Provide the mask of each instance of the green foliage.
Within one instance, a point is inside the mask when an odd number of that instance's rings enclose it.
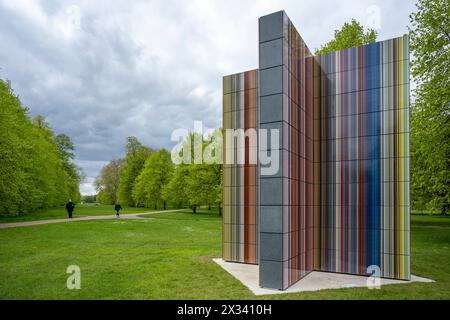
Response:
[[[320,55],[328,53],[335,51],[353,47],[371,43],[376,42],[377,34],[375,30],[371,29],[364,31],[364,28],[361,23],[354,19],[352,19],[350,23],[345,23],[340,30],[335,30],[334,39],[315,51],[315,55]]]
[[[176,167],[173,175],[164,192],[164,197],[173,203],[183,207],[190,206],[195,214],[199,206],[206,206],[210,207],[215,206],[219,207],[219,212],[221,215],[223,185],[222,178],[222,164],[213,163],[211,164],[199,163],[195,163],[194,149],[195,141],[200,141],[203,151],[212,141],[212,135],[209,139],[205,139],[201,136],[197,134],[190,134],[182,145],[187,146],[185,150],[191,150],[191,164],[181,164]]]
[[[143,145],[134,137],[129,137],[126,146],[127,154],[124,160],[114,160],[104,167],[95,182],[98,192],[97,200],[103,204],[112,204],[118,201],[123,205],[166,209],[167,206],[178,208],[189,207],[195,212],[199,206],[218,207],[221,215],[223,186],[222,177],[222,164],[210,164],[198,163],[200,159],[194,157],[194,150],[199,148],[208,151],[210,162],[217,160],[216,148],[211,148],[211,143],[216,137],[218,131],[205,140],[200,134],[190,134],[183,143],[184,150],[191,151],[186,157],[180,156],[181,159],[190,160],[191,164],[182,164],[174,166],[171,155],[166,149],[155,151]]]
[[[146,160],[154,151],[140,143],[136,137],[128,137],[126,146],[127,154],[124,163],[121,167],[119,173],[120,181],[118,189],[118,199],[121,204],[127,206],[135,206],[136,204],[132,196],[132,192],[136,182],[136,179],[139,175],[144,167]]]
[[[417,85],[414,95],[411,113],[411,203],[413,208],[447,213],[450,209],[450,127],[449,119],[450,115],[450,50],[450,2],[443,0],[420,0],[417,4],[417,12],[411,14],[410,41],[411,54],[413,58],[411,71]]]
[[[31,120],[28,115],[28,110],[21,103],[19,99],[13,92],[8,82],[0,80],[0,211],[0,215],[15,215],[39,208],[46,208],[62,204],[71,198],[75,201],[79,200],[79,192],[78,185],[80,178],[77,171],[70,171],[74,168],[70,157],[64,157],[57,139],[43,117],[39,116]]]
[[[187,197],[188,191],[186,182],[190,173],[189,170],[189,165],[181,164],[176,166],[170,180],[166,186],[163,190],[162,197],[167,201],[174,207],[183,208],[189,206],[188,195]]]
[[[167,150],[163,148],[151,155],[146,161],[143,169],[137,178],[132,194],[134,201],[137,206],[160,208],[166,209],[166,201],[163,197],[163,190],[167,185],[171,177],[173,170],[173,165],[170,154]]]
[[[186,195],[189,206],[193,208],[195,214],[197,207],[202,205],[206,205],[210,206],[214,204],[215,200],[213,189],[215,176],[213,174],[211,165],[199,164],[193,164],[188,167],[188,173],[186,181]]]
[[[124,159],[113,159],[106,165],[102,169],[99,175],[94,183],[98,191],[97,200],[98,201],[103,204],[115,204],[117,201],[117,196],[119,185],[119,175],[120,169],[124,162]]]
[[[97,201],[97,195],[84,195],[82,196],[81,197],[81,202],[88,204],[96,203]]]
[[[62,161],[64,169],[68,176],[67,184],[69,195],[73,202],[77,203],[81,200],[81,196],[79,190],[79,185],[84,177],[83,172],[73,162],[75,149],[74,145],[69,136],[62,134],[58,134],[54,139],[56,143],[59,153],[60,158]]]

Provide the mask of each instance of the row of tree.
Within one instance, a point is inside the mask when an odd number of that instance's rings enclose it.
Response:
[[[72,161],[74,157],[74,146],[70,138],[63,134],[56,135],[51,129],[42,116],[38,116],[32,119],[28,114],[28,109],[22,105],[21,101],[14,93],[9,82],[0,79],[0,215],[15,215],[25,212],[64,204],[69,199],[78,202],[80,198],[79,184],[82,178],[81,172]]]
[[[126,155],[124,159],[115,159],[103,167],[95,183],[98,193],[97,200],[103,204],[121,203],[121,205],[153,208],[158,209],[189,207],[195,212],[199,206],[218,207],[221,214],[222,200],[222,164],[184,164],[174,165],[170,153],[165,149],[154,150],[142,144],[134,137],[128,137],[126,147]],[[189,135],[184,143],[191,145],[190,141],[194,139],[194,135]],[[207,140],[203,141],[206,146]]]

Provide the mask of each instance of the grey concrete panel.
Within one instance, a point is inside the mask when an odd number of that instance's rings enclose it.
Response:
[[[283,37],[278,39],[262,43],[259,46],[259,63],[260,69],[270,68],[273,67],[278,66],[283,64]]]
[[[267,178],[261,177],[260,182],[260,205],[282,205],[282,178]]]
[[[260,286],[263,287],[275,289],[283,289],[283,263],[275,261],[268,261],[260,260]]]
[[[283,121],[283,94],[277,94],[273,95],[261,97],[260,104],[260,123],[264,123],[278,121]]]
[[[261,232],[278,233],[283,233],[283,206],[260,206],[260,228]]]
[[[280,93],[282,93],[283,71],[282,65],[277,67],[270,68],[268,69],[260,70],[260,96],[270,95]]]
[[[259,42],[269,41],[283,36],[283,27],[284,13],[283,11],[279,11],[259,18]]]

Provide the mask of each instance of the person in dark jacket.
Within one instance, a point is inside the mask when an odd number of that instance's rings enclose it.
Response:
[[[66,203],[65,207],[68,213],[68,217],[71,218],[72,218],[72,214],[74,210],[75,206],[75,204],[70,200]]]
[[[116,203],[114,209],[116,212],[116,217],[119,218],[120,216],[120,211],[122,208],[120,204],[118,203]]]

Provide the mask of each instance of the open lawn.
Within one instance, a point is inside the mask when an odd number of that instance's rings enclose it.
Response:
[[[0,223],[16,222],[25,221],[41,220],[56,219],[63,219],[68,217],[67,213],[64,206],[52,208],[39,210],[34,212],[26,213],[16,216],[10,216],[4,217],[0,216]],[[79,217],[86,216],[107,215],[111,215],[115,214],[114,207],[113,205],[87,204],[77,204],[74,211],[73,216],[74,218]],[[121,210],[121,214],[134,213],[144,213],[146,212],[157,211],[149,208],[143,208],[125,207]]]
[[[256,297],[245,287],[210,259],[221,256],[221,218],[216,214],[202,209],[199,214],[193,214],[189,211],[148,215],[149,219],[88,221],[6,229],[0,231],[0,298],[5,299],[257,299],[450,299],[450,217],[412,216],[412,274],[435,279],[436,283],[418,283],[384,286],[379,290],[370,290],[366,288],[354,288]],[[70,265],[78,265],[81,269],[81,290],[68,290],[66,286],[66,268]]]

